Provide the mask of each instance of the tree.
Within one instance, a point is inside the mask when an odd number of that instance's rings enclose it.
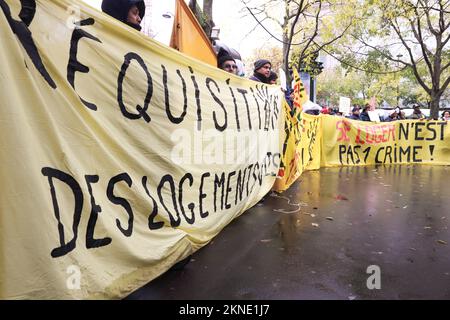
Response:
[[[352,101],[353,104],[362,104],[368,101],[369,91],[375,80],[365,76],[365,74],[361,72],[345,72],[347,71],[339,66],[335,68],[326,70],[318,76],[317,87],[317,101],[323,104],[338,105],[340,96],[349,97]]]
[[[438,0],[361,0],[362,6],[358,9],[360,18],[355,26],[348,41],[353,43],[350,49],[352,54],[345,54],[340,50],[341,58],[353,64],[367,60],[368,55],[375,53],[384,60],[384,65],[380,65],[379,72],[388,72],[405,68],[409,69],[417,82],[428,95],[431,117],[437,120],[440,100],[450,82],[450,49],[447,45],[450,39],[450,1]]]
[[[189,2],[189,6],[192,11],[197,19],[197,20],[201,26],[207,36],[210,37],[212,29],[215,25],[213,21],[212,11],[213,7],[213,0],[203,0],[203,11],[198,5],[196,0],[190,0]]]
[[[290,82],[288,69],[293,65],[299,69],[301,64],[307,65],[309,61],[316,62],[310,57],[317,56],[319,52],[341,38],[349,28],[352,22],[352,18],[348,16],[339,23],[332,22],[331,18],[343,3],[350,5],[358,0],[349,0],[345,1],[339,0],[282,0],[282,9],[279,8],[280,0],[241,0],[250,14],[254,17],[258,25],[262,28],[272,37],[282,43],[283,49],[283,61],[288,83]],[[273,21],[278,28],[278,31],[270,31],[264,24],[265,20]],[[293,47],[297,48],[296,49],[295,61],[290,60]],[[277,14],[282,16],[282,19],[277,18]],[[281,40],[279,35],[281,32]]]
[[[206,21],[204,29],[206,34],[207,34],[210,38],[212,29],[215,25],[213,21],[212,8],[213,10],[213,0],[203,0],[203,11],[205,18]]]
[[[425,93],[421,87],[415,80],[406,70],[400,74],[398,73],[379,74],[366,72],[349,68],[337,67],[335,69],[326,71],[318,76],[317,100],[323,103],[331,103],[335,105],[339,103],[339,96],[345,96],[351,98],[353,104],[366,104],[372,97],[376,97],[378,104],[385,102],[392,106],[397,106],[397,95],[403,100],[403,104],[407,105],[423,99]]]
[[[270,47],[266,46],[262,46],[262,47],[254,49],[252,55],[244,59],[244,63],[246,67],[246,73],[249,75],[253,74],[253,63],[257,60],[263,58],[268,59],[272,65],[272,69],[277,73],[279,69],[283,67],[283,56],[282,49],[276,46]]]

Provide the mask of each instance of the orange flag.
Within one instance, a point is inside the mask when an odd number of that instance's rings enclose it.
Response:
[[[207,36],[198,22],[193,13],[183,0],[176,0],[176,11],[172,33],[170,44],[170,46],[187,55],[214,66],[215,68],[217,65],[217,60],[215,52]]]

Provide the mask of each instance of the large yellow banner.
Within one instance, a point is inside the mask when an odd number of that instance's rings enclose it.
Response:
[[[285,132],[278,177],[273,189],[278,192],[286,191],[301,175],[304,171],[317,169],[321,167],[366,165],[403,164],[417,164],[450,165],[450,128],[447,121],[424,121],[408,120],[378,123],[357,121],[341,117],[326,115],[314,116],[298,112],[291,116],[289,107],[285,102],[284,106],[285,112]]]
[[[321,162],[322,166],[361,165],[404,164],[423,164],[450,165],[450,130],[449,123],[445,121],[435,121],[429,120],[425,121],[405,120],[390,122],[377,123],[357,121],[327,115],[322,117],[323,138],[322,145],[322,155]]]
[[[280,167],[277,180],[273,187],[274,191],[281,192],[286,190],[299,178],[303,171],[307,170],[320,169],[321,141],[322,137],[321,124],[321,118],[301,112],[300,108],[294,107],[292,112],[285,100],[283,104],[285,119],[285,130],[282,150]]]
[[[280,128],[283,118],[281,107],[282,93],[279,88],[245,80],[183,55],[150,39],[131,28],[77,1],[60,0],[36,1],[0,0],[0,101],[2,114],[0,122],[0,257],[0,299],[43,298],[120,298],[160,275],[177,262],[205,245],[231,221],[254,204],[271,189],[279,168],[281,139]]]

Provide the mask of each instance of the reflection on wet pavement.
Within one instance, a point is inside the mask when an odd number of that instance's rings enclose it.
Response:
[[[410,166],[328,168],[304,173],[296,184],[281,195],[273,193],[261,206],[255,206],[224,229],[211,243],[194,254],[192,262],[181,271],[166,273],[130,295],[131,299],[357,299],[450,299],[450,234],[448,230],[450,218],[449,178],[450,167],[440,166]],[[371,290],[367,288],[367,268],[372,265],[379,265],[381,273],[381,290]]]

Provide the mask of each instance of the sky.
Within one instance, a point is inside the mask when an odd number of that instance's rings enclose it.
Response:
[[[248,11],[243,10],[243,6],[241,0],[215,0],[213,4],[213,19],[217,27],[220,27],[220,41],[239,52],[243,58],[251,56],[254,49],[266,46],[270,37],[259,25],[252,33],[248,34],[257,24],[256,20],[249,15]],[[153,0],[151,8],[153,37],[158,40],[168,45],[172,28],[173,18],[165,18],[161,15],[165,13],[173,13],[175,10],[175,0]],[[102,0],[82,0],[100,10]],[[281,43],[271,39],[269,42],[273,45],[281,47]],[[202,6],[202,0],[197,2]],[[142,27],[146,27],[145,20]],[[281,30],[274,29],[280,33]]]

